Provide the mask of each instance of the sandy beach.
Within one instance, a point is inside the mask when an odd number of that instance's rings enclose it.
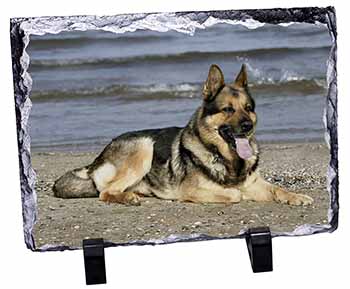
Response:
[[[187,235],[195,233],[202,233],[212,236],[235,236],[242,228],[267,225],[275,232],[291,232],[298,226],[304,224],[327,224],[327,212],[329,205],[329,197],[326,188],[326,173],[329,160],[328,149],[325,144],[317,143],[285,143],[283,144],[261,144],[261,155],[260,172],[267,180],[280,185],[290,190],[306,194],[314,198],[314,205],[307,207],[296,207],[274,203],[259,203],[244,201],[238,204],[225,205],[221,204],[197,204],[160,200],[156,198],[143,198],[141,206],[134,207],[117,204],[105,204],[96,198],[84,199],[60,199],[54,197],[51,188],[55,179],[67,171],[90,163],[97,156],[98,152],[32,152],[32,159],[33,166],[37,173],[37,179],[36,188],[38,200],[38,219],[34,229],[34,236],[37,249],[46,244],[73,246],[81,246],[82,239],[102,237],[106,240],[118,243],[139,240],[162,239],[174,234],[179,235]]]

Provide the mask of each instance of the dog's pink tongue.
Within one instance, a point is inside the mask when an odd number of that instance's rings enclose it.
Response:
[[[251,147],[247,138],[235,138],[236,148],[236,150],[239,156],[243,159],[249,159],[253,154],[252,148]]]

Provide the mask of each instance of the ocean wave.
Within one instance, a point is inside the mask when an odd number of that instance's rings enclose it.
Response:
[[[319,47],[292,47],[270,48],[262,48],[249,50],[229,51],[220,51],[212,52],[194,51],[175,54],[153,54],[130,57],[118,58],[99,58],[77,59],[49,59],[37,60],[35,59],[31,61],[29,69],[32,70],[55,69],[92,68],[101,68],[132,65],[145,63],[160,64],[186,62],[197,62],[203,61],[207,62],[211,59],[218,61],[219,60],[225,60],[232,61],[232,58],[257,58],[261,59],[265,57],[272,58],[270,57],[277,58],[285,57],[292,54],[311,53],[316,53],[320,52],[327,53],[331,47],[328,46],[323,46]]]
[[[124,84],[101,87],[65,90],[34,91],[32,95],[33,100],[49,100],[66,99],[86,97],[107,97],[114,96],[121,100],[125,99],[130,100],[140,100],[163,99],[192,98],[200,90],[201,85],[197,84],[183,83],[182,84],[172,85],[165,84],[153,85],[128,85]]]
[[[301,79],[293,78],[295,79],[285,81],[273,82],[266,82],[252,83],[251,88],[252,92],[256,95],[273,96],[291,95],[302,96],[306,95],[323,94],[326,92],[327,86],[325,79]]]
[[[202,83],[182,83],[174,85],[167,84],[149,85],[128,85],[124,84],[101,87],[61,90],[33,91],[31,96],[33,100],[41,101],[58,100],[64,100],[76,98],[97,97],[115,97],[119,100],[134,101],[159,100],[166,100],[186,98],[201,98]],[[254,82],[250,83],[250,88],[255,97],[264,96],[299,95],[309,95],[326,93],[326,81],[323,79],[294,79],[290,80],[286,79],[275,82],[271,81],[267,82]]]
[[[171,40],[175,36],[170,34],[164,35],[123,35],[121,37],[117,37],[113,34],[114,37],[104,35],[96,37],[91,36],[71,37],[49,38],[36,38],[29,43],[29,49],[38,50],[43,50],[60,47],[58,48],[80,47],[84,45],[108,44],[115,45],[113,44],[122,45],[128,45],[133,44],[153,42],[162,40],[167,41]]]

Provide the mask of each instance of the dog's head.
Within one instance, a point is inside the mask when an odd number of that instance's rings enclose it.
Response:
[[[248,90],[247,72],[244,63],[241,69],[235,80],[226,84],[224,80],[224,76],[220,68],[216,65],[211,65],[208,76],[203,88],[203,101],[201,119],[205,126],[209,127],[213,134],[216,134],[231,147],[231,149],[235,150],[240,157],[247,160],[253,153],[250,143],[250,139],[254,133],[257,121],[257,117],[255,111],[255,103]]]

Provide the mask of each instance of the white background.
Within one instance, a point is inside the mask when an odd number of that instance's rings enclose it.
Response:
[[[260,8],[315,6],[336,6],[338,30],[339,145],[340,185],[340,214],[339,229],[331,234],[326,233],[307,237],[287,237],[273,239],[274,269],[272,273],[252,274],[244,240],[213,241],[167,245],[163,246],[123,247],[106,249],[107,285],[99,285],[111,288],[189,288],[237,288],[243,286],[247,288],[347,288],[349,252],[349,215],[350,211],[349,194],[350,163],[348,159],[350,155],[350,133],[347,127],[350,123],[349,80],[350,53],[348,25],[350,21],[346,5],[347,1],[231,1],[186,1],[182,0],[172,1],[157,0],[100,1],[69,0],[45,1],[2,1],[1,5],[0,30],[1,34],[0,47],[0,79],[1,83],[0,96],[0,121],[1,125],[0,158],[0,223],[0,288],[7,288],[69,288],[85,288],[85,283],[82,250],[48,253],[32,252],[25,247],[22,228],[22,219],[14,103],[13,96],[9,27],[10,17],[78,15],[112,15],[122,13],[203,10],[214,10]]]

